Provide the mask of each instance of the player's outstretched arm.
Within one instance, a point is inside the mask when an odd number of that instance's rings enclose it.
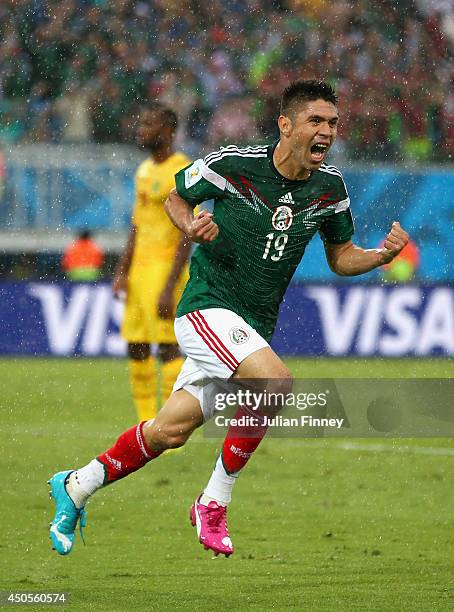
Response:
[[[362,274],[370,271],[375,268],[390,262],[398,255],[408,242],[409,237],[406,231],[400,225],[396,220],[392,225],[390,231],[385,239],[383,248],[379,249],[364,249],[355,245],[351,241],[340,244],[333,244],[325,243],[325,251],[328,263],[332,271],[342,276],[352,276]]]
[[[218,236],[219,232],[218,226],[213,220],[213,214],[203,210],[194,216],[193,209],[190,204],[179,195],[175,189],[173,189],[165,203],[165,209],[173,224],[183,232],[192,241],[198,243],[211,242]]]

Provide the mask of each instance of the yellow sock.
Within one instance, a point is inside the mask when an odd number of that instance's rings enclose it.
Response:
[[[173,360],[161,363],[160,390],[160,396],[161,402],[158,408],[160,408],[171,394],[173,389],[173,386],[184,362],[183,357],[178,357]]]
[[[156,374],[156,359],[151,356],[144,360],[129,360],[130,380],[133,398],[136,408],[138,417],[140,421],[152,419],[156,417],[157,412],[156,391],[157,393]]]

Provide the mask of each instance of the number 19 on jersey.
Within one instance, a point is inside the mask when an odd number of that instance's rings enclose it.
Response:
[[[283,254],[286,245],[288,241],[288,234],[284,233],[278,234],[275,238],[275,233],[270,233],[266,235],[267,241],[264,252],[261,259],[267,260],[271,250],[270,259],[274,261],[279,261]]]

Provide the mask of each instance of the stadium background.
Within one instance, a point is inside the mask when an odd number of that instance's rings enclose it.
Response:
[[[452,485],[452,443],[449,439],[391,440],[365,444],[270,440],[237,488],[245,515],[233,507],[232,518],[243,546],[233,565],[195,568],[187,560],[204,558],[182,526],[186,511],[167,512],[176,490],[189,504],[195,483],[215,456],[213,443],[197,435],[181,457],[166,457],[161,465],[103,493],[106,504],[92,504],[89,549],[78,545],[62,573],[59,560],[49,557],[45,526],[50,516],[40,485],[54,469],[92,456],[134,420],[118,327],[122,309],[110,294],[110,273],[126,238],[133,197],[133,173],[142,156],[133,143],[139,103],[153,97],[172,105],[181,116],[177,146],[195,158],[225,143],[265,143],[276,136],[275,120],[281,88],[293,77],[323,77],[335,84],[340,95],[341,130],[329,162],[341,167],[350,191],[359,244],[378,246],[394,217],[400,220],[420,248],[421,264],[411,284],[384,283],[379,270],[356,280],[335,278],[327,267],[318,237],[310,246],[290,288],[274,341],[298,377],[451,378],[454,349],[454,168],[454,91],[453,76],[454,10],[450,0],[367,1],[299,0],[214,0],[208,4],[187,0],[4,0],[0,4],[0,355],[2,434],[6,514],[2,527],[2,588],[41,591],[51,588],[70,591],[81,609],[194,609],[195,585],[203,574],[208,603],[198,600],[197,609],[225,609],[225,592],[233,609],[397,609],[452,609]],[[65,283],[59,263],[63,249],[82,226],[91,228],[107,253],[103,282],[92,284]],[[258,516],[250,491],[270,510],[272,522]],[[144,503],[139,492],[151,486],[154,504]],[[290,506],[283,502],[297,482],[298,494]],[[166,539],[162,516],[166,514],[173,537]],[[131,531],[130,517],[150,530]],[[117,517],[107,510],[109,502],[121,511]],[[299,527],[289,543],[281,537]],[[137,551],[132,559],[124,551],[131,547]],[[91,359],[107,355],[118,359]]]
[[[383,2],[380,12],[367,0],[353,3],[318,0],[236,0],[209,4],[188,1],[82,0],[8,0],[0,6],[0,182],[0,268],[3,281],[46,280],[54,283],[63,278],[59,257],[75,231],[85,227],[97,231],[97,238],[106,251],[105,276],[107,280],[127,234],[133,198],[133,173],[142,156],[133,143],[139,104],[152,97],[170,104],[180,115],[177,145],[194,159],[225,143],[266,143],[277,136],[275,122],[280,91],[291,78],[316,76],[329,79],[339,91],[341,120],[339,138],[329,161],[342,167],[348,185],[360,244],[378,246],[393,219],[399,219],[420,249],[421,263],[414,279],[422,289],[398,288],[399,314],[391,318],[385,309],[391,293],[375,293],[376,322],[364,319],[370,303],[364,298],[346,354],[419,355],[453,354],[452,294],[454,241],[453,216],[454,171],[452,167],[454,103],[452,60],[453,14],[449,1]],[[62,286],[47,305],[36,298],[37,287],[3,283],[1,294],[4,327],[8,330],[0,344],[0,352],[34,354],[118,354],[122,349],[104,348],[108,340],[87,351],[74,339],[67,350],[53,348],[46,309],[82,336],[97,301],[85,287],[86,312],[68,322],[74,290]],[[289,329],[291,316],[301,317],[308,341],[296,342],[296,348],[285,338],[277,338],[277,347],[288,353],[330,353],[328,337],[313,352],[308,344],[310,338],[329,334],[329,317],[354,316],[355,293],[338,293],[325,308],[302,288],[306,309],[298,308],[299,294],[288,305],[280,329]],[[301,283],[339,282],[325,264],[321,240],[315,239],[294,278]],[[99,322],[115,334],[120,314],[117,304],[97,308]],[[363,277],[343,280],[343,284],[382,282],[380,270]],[[434,339],[418,350],[416,336],[431,326]],[[382,334],[397,336],[396,347],[387,352],[380,349]],[[366,350],[357,347],[362,327],[370,328]],[[407,317],[412,318],[413,340],[398,339],[408,333]],[[424,285],[447,285],[433,295]],[[428,308],[430,321],[423,323]],[[267,29],[259,27],[265,18]]]

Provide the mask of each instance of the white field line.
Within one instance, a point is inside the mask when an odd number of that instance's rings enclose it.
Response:
[[[454,447],[442,447],[407,445],[397,445],[378,443],[366,443],[328,439],[321,441],[312,440],[308,442],[302,439],[288,438],[286,442],[286,446],[323,449],[328,450],[339,450],[355,452],[376,452],[410,454],[447,457],[454,456]],[[55,438],[61,435],[44,428],[29,428],[25,427],[21,429],[10,429],[6,432],[0,431],[0,436],[7,434],[10,441],[22,444],[22,437],[24,433],[42,438]],[[94,438],[100,438],[100,432],[78,430],[78,428],[68,428],[68,434],[87,439]],[[222,437],[205,437],[203,435],[188,439],[188,447],[195,444],[217,441],[221,444]],[[102,431],[102,436],[114,441],[119,436],[119,430],[115,431]],[[284,438],[273,438],[282,440]],[[20,437],[15,439],[15,435]]]
[[[439,456],[454,456],[454,448],[422,446],[394,446],[390,444],[372,443],[368,444],[352,442],[333,441],[328,442],[300,442],[298,446],[303,446],[307,448],[319,448],[327,450],[332,449],[359,452],[387,452],[404,453],[420,455]]]
[[[367,443],[329,439],[318,441],[315,440],[307,441],[303,439],[290,438],[285,441],[286,446],[298,447],[308,449],[314,448],[326,450],[339,450],[355,452],[378,452],[408,454],[435,456],[444,456],[442,457],[454,456],[454,447],[439,447],[427,446],[405,445],[396,445],[381,443]],[[189,444],[198,443],[203,443],[206,441],[212,441],[216,438],[210,438],[199,437],[189,440]],[[283,438],[276,438],[270,437],[269,441],[278,439],[282,442]],[[223,438],[218,438],[220,444]]]

